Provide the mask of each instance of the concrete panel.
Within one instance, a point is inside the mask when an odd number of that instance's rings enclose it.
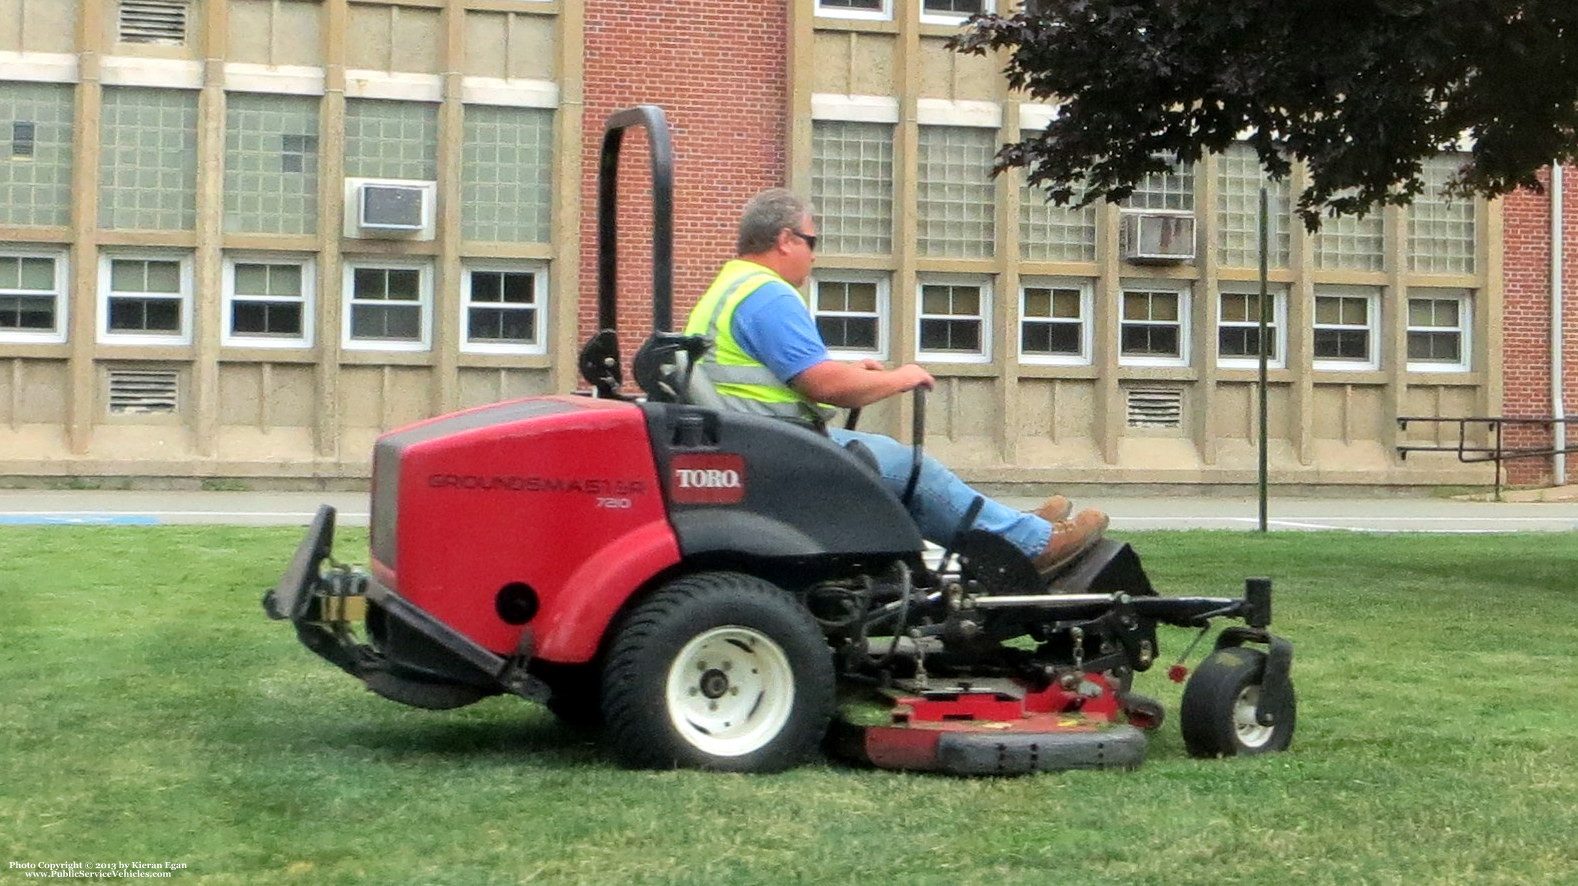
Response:
[[[1381,385],[1318,384],[1313,387],[1313,406],[1314,418],[1312,425],[1315,438],[1353,443],[1364,441],[1379,441],[1388,419],[1383,398],[1384,389]]]
[[[543,370],[500,368],[464,368],[459,371],[458,380],[461,408],[487,404],[524,397],[553,393],[548,372]]]
[[[252,427],[227,427],[220,430],[218,436],[218,456],[223,459],[242,461],[310,462],[313,457],[313,432],[311,428],[297,427],[278,427],[267,429]]]
[[[994,58],[961,55],[945,48],[945,37],[926,37],[921,39],[918,57],[918,95],[922,97],[962,100],[992,101],[998,98],[1001,82],[1000,65]]]
[[[225,426],[250,426],[254,428],[262,427],[265,421],[267,392],[264,387],[261,364],[230,364],[221,366],[219,372],[220,395],[219,400],[219,424]]]
[[[926,407],[927,431],[927,446],[936,450],[938,457],[953,465],[987,465],[1001,463],[1001,455],[995,442],[998,428],[1002,421],[1002,406],[995,392],[995,379],[955,378],[940,379],[937,387],[928,397]]]
[[[339,390],[343,426],[348,429],[389,431],[431,416],[432,371],[425,367],[380,366],[376,367],[346,367],[341,370]]]
[[[850,48],[848,93],[859,95],[891,95],[897,93],[896,73],[897,67],[895,56],[898,44],[895,36],[879,34],[855,34]]]
[[[66,419],[66,395],[70,388],[68,365],[64,360],[36,360],[14,359],[0,363],[0,423],[15,425],[31,423],[64,423]]]
[[[348,32],[357,36],[345,48],[347,67],[372,70],[391,70],[391,49],[393,41],[393,11],[399,7],[383,5],[364,5],[352,4],[349,9]]]
[[[509,50],[509,25],[514,16],[509,13],[471,10],[465,13],[463,30],[465,51],[462,63],[464,75],[500,78],[507,77]]]
[[[397,6],[392,6],[391,18],[394,54],[390,70],[432,74],[442,72],[443,29],[439,10]]]
[[[195,448],[191,429],[180,424],[122,424],[117,422],[100,424],[94,427],[87,458],[107,459],[122,463],[149,462],[169,462],[189,459],[195,457]]]
[[[75,23],[79,13],[79,0],[0,0],[0,50],[57,53],[75,51]]]
[[[850,32],[816,32],[813,49],[813,60],[811,72],[812,92],[840,94],[852,94],[851,81],[851,59],[850,44],[854,36]],[[889,94],[885,91],[877,94]]]
[[[319,66],[323,64],[320,12],[323,4],[309,0],[242,0],[232,0],[229,11],[228,47],[230,61],[261,64]]]
[[[1021,446],[1040,440],[1058,443],[1067,439],[1088,439],[1093,436],[1095,383],[1086,379],[1022,379],[1019,384],[1018,413],[1018,430]]]
[[[282,427],[305,428],[315,425],[317,412],[314,367],[293,364],[233,363],[223,365],[220,370],[220,425],[239,426],[268,430]]]
[[[383,376],[383,367],[345,367],[340,370],[338,384],[339,410],[343,429],[378,429],[382,426]]]
[[[1258,384],[1228,382],[1217,386],[1210,417],[1210,434],[1224,440],[1243,440],[1253,443],[1259,439],[1258,412]],[[1268,402],[1269,412],[1268,435],[1275,440],[1290,437],[1292,425],[1291,392],[1288,386],[1273,383],[1269,388]]]
[[[558,79],[555,60],[558,56],[556,36],[556,19],[544,16],[528,15],[513,15],[508,30],[508,68],[503,76],[514,78]]]

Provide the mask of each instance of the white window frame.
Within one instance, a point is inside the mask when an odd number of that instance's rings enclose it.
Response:
[[[1234,322],[1230,324],[1223,320],[1221,305],[1223,296],[1240,295],[1258,296],[1260,291],[1259,283],[1222,283],[1217,294],[1216,334],[1213,338],[1212,346],[1217,358],[1217,365],[1222,368],[1259,369],[1259,357],[1223,356],[1220,350],[1221,345],[1220,332],[1224,326],[1258,328],[1258,318],[1251,322]],[[1285,368],[1287,348],[1287,316],[1288,288],[1283,284],[1267,285],[1267,294],[1272,304],[1272,339],[1275,345],[1275,356],[1267,359],[1268,368]]]
[[[1317,370],[1330,371],[1370,371],[1380,368],[1381,360],[1380,309],[1381,305],[1381,294],[1377,287],[1344,285],[1317,285],[1314,289],[1311,306],[1312,346],[1312,367]],[[1356,326],[1321,324],[1318,320],[1318,300],[1323,297],[1363,298],[1367,301],[1367,328],[1370,344],[1368,361],[1314,357],[1313,332],[1322,328],[1343,329],[1354,329]]]
[[[1409,372],[1465,372],[1471,370],[1472,363],[1473,295],[1470,291],[1458,289],[1413,288],[1407,292],[1404,305],[1405,343],[1405,357],[1407,352],[1407,336],[1415,332],[1456,332],[1459,336],[1459,360],[1455,363],[1409,360],[1405,366]],[[1456,301],[1459,306],[1457,327],[1418,327],[1411,324],[1411,302],[1416,299],[1438,301]]]
[[[1192,332],[1191,326],[1193,289],[1189,283],[1176,281],[1131,279],[1120,282],[1116,325],[1117,339],[1115,346],[1120,366],[1185,367],[1190,365]],[[1128,355],[1123,354],[1123,333],[1128,324],[1123,315],[1127,294],[1141,292],[1164,294],[1173,294],[1177,296],[1178,316],[1176,323],[1178,330],[1179,355],[1174,356]]]
[[[117,249],[101,252],[99,264],[99,282],[97,296],[97,342],[101,344],[159,345],[189,345],[192,340],[194,304],[194,260],[192,252],[174,252],[166,250],[125,250]],[[111,291],[112,267],[115,260],[148,261],[173,261],[178,263],[179,291],[173,298],[165,293],[148,294],[156,298],[177,301],[180,311],[180,328],[173,333],[116,332],[109,329],[110,304],[116,294]],[[128,296],[137,296],[141,293],[124,293]]]
[[[341,318],[342,336],[341,346],[348,350],[377,351],[426,351],[431,349],[434,290],[434,271],[432,262],[397,258],[357,257],[344,260],[342,282],[342,314]],[[360,303],[354,297],[354,276],[356,269],[415,270],[419,272],[419,286],[420,335],[418,341],[396,341],[357,339],[352,337],[352,316],[354,307]]]
[[[924,23],[932,24],[959,25],[968,20],[969,14],[965,14],[934,12],[928,12],[925,7],[925,0],[918,0],[918,5],[920,12],[920,20]],[[993,0],[982,0],[982,13],[990,13],[994,11],[995,4]]]
[[[547,354],[547,324],[549,293],[548,269],[542,263],[478,262],[462,263],[461,297],[458,317],[461,340],[460,351],[467,353],[508,354]],[[472,340],[470,336],[470,310],[473,306],[494,310],[533,310],[535,314],[533,328],[534,344],[522,344],[483,340]],[[472,276],[473,272],[488,273],[522,274],[532,276],[534,300],[530,306],[485,302],[474,305],[472,301]]]
[[[992,358],[993,283],[990,278],[975,276],[924,274],[918,277],[915,290],[916,322],[914,329],[917,360],[936,363],[990,363]],[[980,349],[976,354],[947,351],[930,351],[922,348],[921,326],[927,320],[952,320],[967,319],[966,315],[932,315],[924,312],[924,288],[931,285],[972,286],[980,290],[980,313],[974,317],[980,322]]]
[[[67,291],[69,277],[67,252],[43,249],[0,249],[0,257],[23,259],[31,258],[52,260],[54,264],[54,279],[52,295],[54,299],[55,327],[51,330],[35,330],[13,329],[0,330],[0,342],[31,343],[64,343],[67,339],[69,324],[68,310],[70,301]],[[0,294],[35,297],[47,294],[40,290],[0,289]]]
[[[1020,280],[1018,315],[1019,330],[1014,339],[1020,363],[1038,365],[1091,365],[1093,349],[1094,281],[1087,278],[1051,278],[1027,277]],[[1076,289],[1080,296],[1080,314],[1078,320],[1080,347],[1078,355],[1025,353],[1023,346],[1023,331],[1026,323],[1052,323],[1051,318],[1029,317],[1025,309],[1026,289]],[[1066,325],[1070,321],[1058,319],[1059,324]]]
[[[824,283],[875,283],[876,293],[877,348],[867,351],[828,346],[829,355],[835,358],[849,360],[871,358],[885,361],[889,358],[890,326],[891,316],[890,277],[884,273],[834,270],[830,271],[819,271],[812,276],[810,288],[810,307],[813,321],[823,316],[865,318],[872,316],[862,312],[822,310],[820,306],[820,286]]]
[[[315,340],[316,288],[316,261],[310,256],[275,253],[228,253],[224,256],[222,290],[223,298],[221,344],[225,346],[284,349],[303,349],[312,347]],[[236,266],[241,264],[294,265],[300,268],[302,277],[300,301],[302,313],[302,330],[300,336],[259,336],[233,332],[235,303],[256,301],[277,302],[294,301],[287,297],[267,297],[237,293],[235,288]]]
[[[820,0],[816,0],[815,7],[815,14],[820,17],[875,21],[887,21],[893,18],[893,0],[881,0],[881,11],[873,11],[832,7],[825,7]]]

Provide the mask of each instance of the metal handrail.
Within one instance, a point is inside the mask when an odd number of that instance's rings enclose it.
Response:
[[[1578,418],[1546,416],[1518,417],[1495,416],[1450,418],[1419,416],[1397,418],[1399,430],[1406,431],[1410,422],[1458,425],[1458,437],[1456,445],[1441,444],[1431,445],[1400,445],[1395,448],[1404,461],[1410,451],[1456,452],[1460,462],[1470,464],[1493,462],[1495,466],[1494,499],[1501,501],[1502,462],[1525,458],[1544,457],[1578,452],[1578,447],[1507,447],[1503,441],[1503,429],[1509,426],[1539,426],[1551,432],[1556,424],[1571,426],[1578,423]],[[1493,445],[1471,444],[1468,438],[1470,425],[1485,424],[1485,430],[1493,436]]]

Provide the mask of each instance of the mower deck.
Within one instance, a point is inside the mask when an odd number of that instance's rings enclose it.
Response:
[[[1114,693],[1104,682],[1087,676],[1073,693],[1055,686],[1031,693],[1011,681],[988,681],[996,686],[980,686],[981,680],[949,688],[910,692],[899,689],[873,691],[841,707],[830,732],[830,749],[840,757],[880,768],[964,775],[1012,775],[1040,771],[1136,768],[1144,762],[1147,740],[1140,728],[1118,721]]]

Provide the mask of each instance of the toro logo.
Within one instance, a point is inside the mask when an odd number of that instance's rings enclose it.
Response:
[[[675,456],[671,462],[669,476],[669,493],[673,502],[683,504],[734,504],[742,501],[745,495],[745,459],[739,454],[686,454]]]

